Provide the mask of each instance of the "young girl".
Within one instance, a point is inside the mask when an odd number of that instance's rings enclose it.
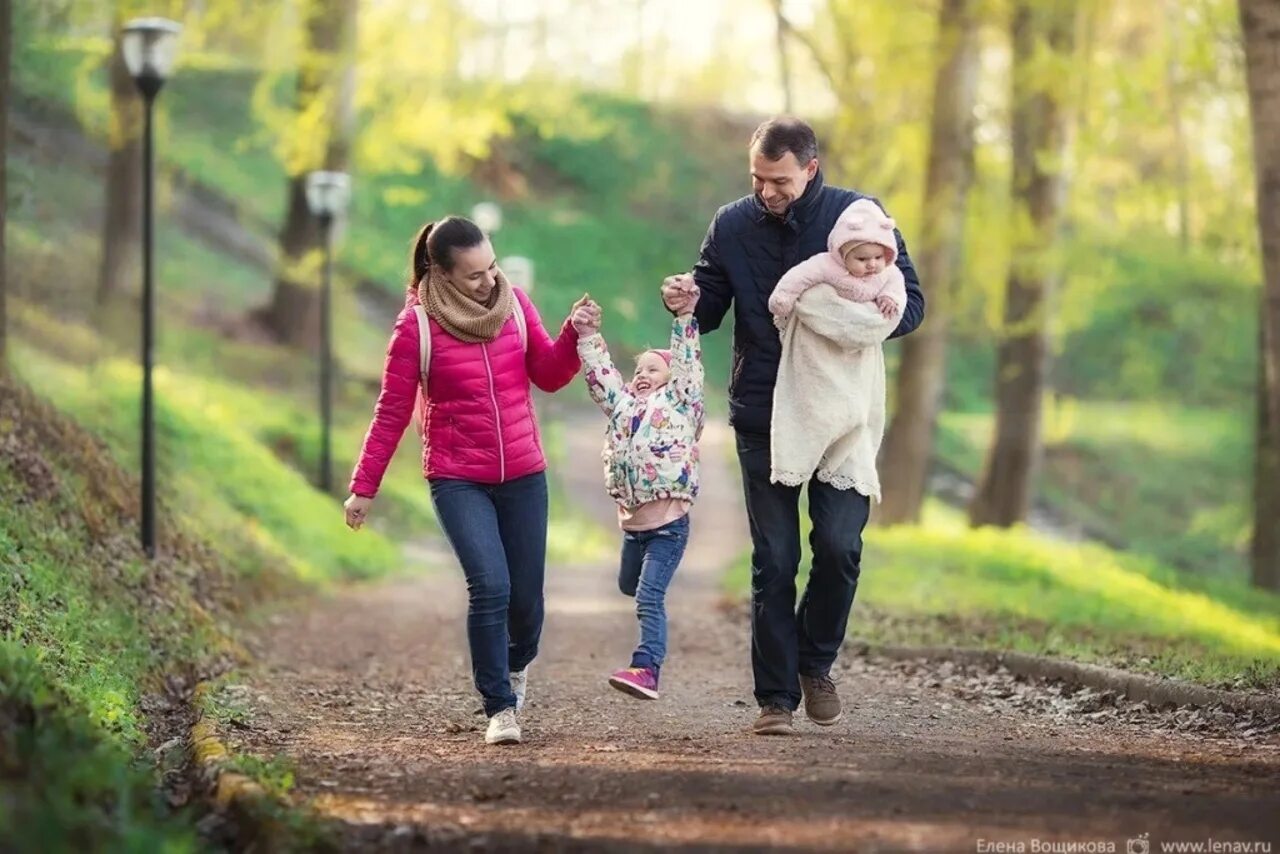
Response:
[[[897,247],[893,221],[872,200],[859,199],[843,211],[828,237],[828,251],[805,260],[783,275],[770,298],[769,308],[782,332],[782,352],[774,394],[771,429],[771,481],[795,487],[815,478],[842,490],[852,489],[878,502],[881,487],[875,463],[885,424],[885,370],[881,343],[894,331],[906,300],[904,276],[894,264]]]
[[[660,670],[665,657],[667,634],[664,596],[686,548],[689,531],[689,512],[698,492],[698,443],[703,427],[703,371],[698,328],[690,306],[673,321],[670,350],[648,350],[639,356],[631,382],[626,384],[611,359],[604,338],[595,330],[581,338],[578,345],[590,394],[610,419],[603,456],[607,492],[616,500],[623,537],[619,586],[623,594],[635,597],[641,638],[628,667],[618,670],[608,680],[613,687],[638,698],[657,700]]]

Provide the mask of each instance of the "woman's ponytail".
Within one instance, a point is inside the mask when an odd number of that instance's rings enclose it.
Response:
[[[430,255],[428,247],[428,240],[435,226],[435,222],[429,222],[421,228],[415,237],[413,242],[410,261],[410,279],[407,286],[409,294],[416,294],[418,290],[418,285],[428,273],[430,268]]]

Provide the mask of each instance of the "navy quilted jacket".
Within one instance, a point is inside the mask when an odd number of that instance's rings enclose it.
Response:
[[[772,402],[781,352],[780,337],[768,311],[767,300],[781,276],[795,264],[827,249],[827,238],[841,212],[854,201],[867,197],[855,191],[825,185],[820,170],[783,219],[770,214],[756,195],[749,195],[721,208],[712,220],[693,273],[702,295],[695,312],[702,333],[719,328],[731,305],[734,309],[733,359],[729,390],[731,424],[740,432],[767,436],[770,430]],[[925,304],[919,281],[900,233],[895,230],[898,247],[897,264],[904,275],[908,298],[900,323],[891,337],[902,336],[916,329],[923,320]]]

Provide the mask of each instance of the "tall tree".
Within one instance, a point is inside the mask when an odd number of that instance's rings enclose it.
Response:
[[[1252,578],[1255,586],[1280,591],[1280,5],[1273,0],[1239,0],[1244,45],[1247,85],[1251,109],[1257,193],[1257,206],[1264,279],[1261,302],[1260,357],[1257,403],[1257,448],[1255,472],[1255,510],[1252,549]]]
[[[784,14],[783,0],[772,0],[772,6],[775,22],[775,36],[780,80],[783,96],[783,113],[791,114],[794,108],[793,101],[793,85],[788,50],[788,42],[787,38],[789,23]]]
[[[321,235],[318,224],[308,211],[305,193],[305,173],[315,169],[347,171],[354,132],[354,95],[356,0],[306,0],[302,5],[303,43],[297,76],[295,133],[302,145],[288,161],[287,214],[280,233],[280,264],[271,301],[265,310],[265,322],[279,340],[294,347],[308,346],[319,340],[319,292],[318,288]]]
[[[138,281],[142,238],[141,210],[143,103],[125,64],[120,48],[120,29],[125,18],[122,10],[117,7],[113,25],[113,48],[108,65],[110,92],[110,122],[108,136],[109,153],[103,211],[101,253],[97,291],[98,305],[105,305],[121,292]]]
[[[1178,234],[1181,248],[1184,253],[1189,250],[1191,238],[1191,197],[1190,154],[1185,118],[1185,73],[1182,68],[1183,38],[1183,22],[1179,19],[1186,14],[1174,0],[1165,0],[1163,18],[1167,39],[1166,76],[1171,124],[1174,140],[1175,173],[1178,222]]]
[[[902,360],[897,374],[896,406],[884,446],[882,467],[894,475],[886,480],[884,501],[877,518],[889,524],[918,521],[933,451],[935,427],[945,381],[946,350],[952,298],[960,273],[967,198],[973,179],[974,110],[979,66],[978,23],[979,0],[943,0],[939,13],[938,62],[935,74],[929,149],[917,264],[928,284],[929,321],[902,342]]]
[[[1041,398],[1045,383],[1048,356],[1046,311],[1050,289],[1058,273],[1050,256],[1056,242],[1063,194],[1063,162],[1066,150],[1067,114],[1061,64],[1069,60],[1075,43],[1076,0],[1015,0],[1011,21],[1013,52],[1012,78],[1013,240],[996,368],[996,427],[982,479],[969,509],[970,524],[1009,526],[1025,518],[1041,451]]]
[[[13,44],[12,33],[12,0],[0,0],[0,370],[7,365],[7,308],[6,303],[8,279],[6,273],[6,245],[5,238],[7,219],[7,186],[8,114],[11,102],[10,87]]]

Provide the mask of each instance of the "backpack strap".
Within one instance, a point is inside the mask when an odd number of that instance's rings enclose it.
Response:
[[[426,398],[431,350],[431,339],[429,318],[424,307],[419,303],[414,305],[419,331],[419,358],[421,395]]]
[[[524,310],[523,305],[520,301],[518,296],[516,296],[513,312],[517,327],[522,350],[527,352],[528,348],[528,337],[527,320]]]

